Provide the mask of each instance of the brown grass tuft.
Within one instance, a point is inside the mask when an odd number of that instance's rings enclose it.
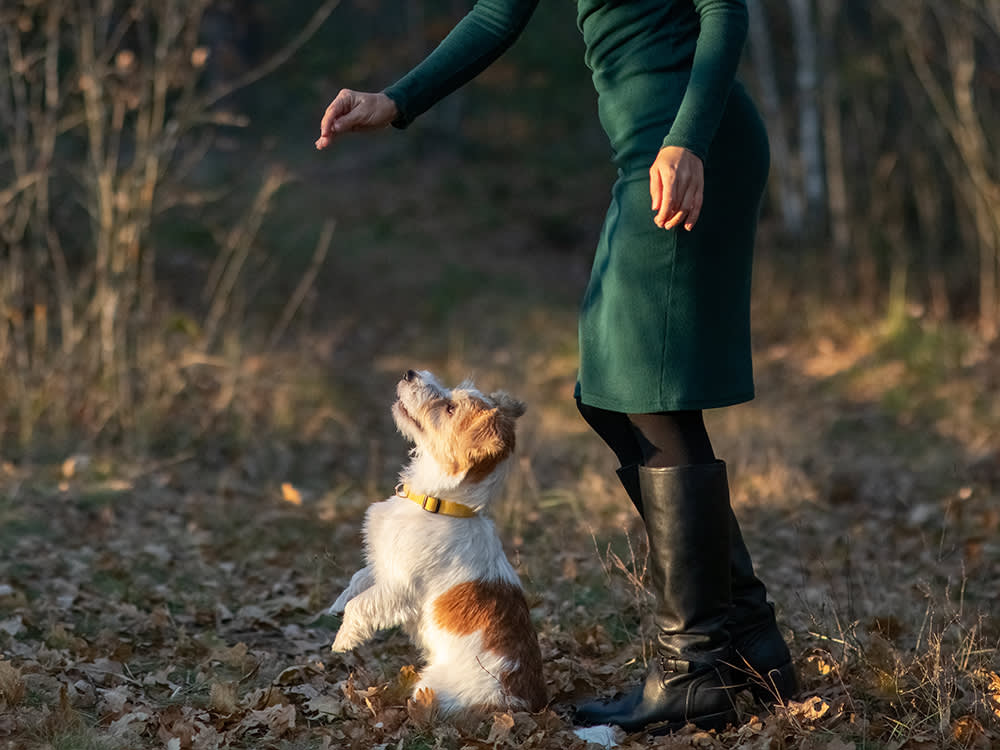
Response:
[[[24,700],[26,689],[20,670],[7,661],[0,661],[0,708],[12,708],[18,705]]]

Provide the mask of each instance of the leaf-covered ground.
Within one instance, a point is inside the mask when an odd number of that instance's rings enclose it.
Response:
[[[556,194],[540,208],[518,202],[546,188],[451,178],[431,191],[416,173],[403,177],[412,190],[384,211],[376,196],[344,196],[331,209],[326,197],[295,195],[296,211],[316,217],[330,210],[341,220],[335,258],[308,305],[313,325],[282,351],[192,366],[190,411],[178,418],[193,435],[164,458],[140,460],[84,447],[67,455],[0,465],[0,748],[209,750],[215,748],[525,748],[574,750],[586,747],[567,724],[567,707],[583,696],[614,693],[635,681],[649,655],[643,531],[615,480],[613,458],[577,417],[571,397],[575,363],[575,303],[587,274],[585,253],[568,253],[599,225],[601,197],[570,224]],[[1000,372],[998,354],[960,331],[912,317],[886,325],[789,307],[765,275],[758,291],[757,400],[707,415],[717,453],[728,462],[735,506],[801,673],[802,701],[768,710],[742,702],[740,725],[724,732],[619,738],[624,748],[854,749],[986,748],[1000,746],[1000,627],[994,613],[1000,568]],[[407,449],[388,416],[394,381],[410,366],[428,367],[450,382],[472,374],[483,388],[504,387],[529,403],[521,422],[517,463],[497,514],[498,528],[525,584],[542,646],[551,705],[545,712],[441,722],[430,705],[407,700],[419,656],[401,634],[390,631],[348,656],[329,653],[338,619],[320,615],[360,563],[359,525],[366,505],[389,494]],[[478,212],[445,212],[458,194]],[[198,408],[203,403],[226,395],[225,408]],[[398,256],[403,233],[415,258]],[[397,254],[372,252],[378,237]]]
[[[257,476],[250,452],[221,464],[198,454],[126,467],[82,454],[47,466],[4,465],[0,523],[0,740],[7,748],[137,748],[298,747],[390,748],[585,747],[569,730],[564,709],[577,697],[622,689],[641,671],[645,654],[642,623],[651,603],[640,582],[644,566],[642,533],[617,486],[604,450],[549,393],[567,390],[566,373],[524,384],[533,413],[524,418],[519,462],[497,521],[527,586],[543,649],[552,709],[538,715],[501,715],[464,723],[437,722],[431,706],[406,701],[417,656],[402,634],[389,633],[346,657],[327,651],[338,620],[319,615],[359,563],[359,522],[367,502],[384,497],[405,448],[388,423],[386,391],[360,399],[356,407],[373,412],[347,426],[332,419],[325,448],[351,453],[326,462],[327,473],[289,467],[286,474]],[[987,353],[970,352],[935,384],[925,384],[911,347],[893,353],[895,337],[853,334],[840,339],[773,344],[759,356],[760,398],[752,404],[709,416],[719,452],[729,460],[736,506],[803,675],[802,702],[768,711],[743,703],[741,725],[718,735],[692,731],[669,738],[627,737],[624,746],[782,748],[995,747],[1000,706],[995,599],[1000,567],[1000,464],[993,441],[997,403],[978,398],[991,387]],[[379,364],[379,380],[390,383],[393,362]]]

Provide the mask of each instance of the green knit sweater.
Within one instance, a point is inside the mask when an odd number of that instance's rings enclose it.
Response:
[[[743,0],[577,0],[577,21],[586,45],[586,57],[599,98],[599,116],[621,167],[648,167],[661,145],[683,146],[705,160],[720,120],[746,38],[747,10]],[[533,12],[539,0],[478,0],[469,13],[422,63],[384,92],[396,102],[401,114],[395,124],[403,128],[432,105],[480,73],[517,39]]]

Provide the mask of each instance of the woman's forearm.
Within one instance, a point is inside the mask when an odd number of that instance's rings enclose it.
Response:
[[[436,103],[479,74],[506,51],[518,37],[530,18],[539,0],[479,0],[471,10],[429,56],[401,79],[384,91],[395,102],[400,114],[393,124],[403,128]]]
[[[695,5],[700,15],[701,25],[689,82],[675,121],[664,141],[663,146],[681,146],[693,152],[704,161],[722,116],[736,73],[747,35],[748,19],[746,4],[743,0],[695,0]]]

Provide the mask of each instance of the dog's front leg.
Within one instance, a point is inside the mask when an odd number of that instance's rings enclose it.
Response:
[[[370,588],[374,583],[374,573],[371,565],[367,565],[356,572],[347,586],[328,609],[327,614],[334,615],[343,613],[348,602],[364,591]]]
[[[408,597],[385,586],[372,586],[348,601],[345,606],[343,620],[332,647],[334,652],[346,652],[360,645],[371,638],[379,630],[405,624],[415,617],[416,613]]]

